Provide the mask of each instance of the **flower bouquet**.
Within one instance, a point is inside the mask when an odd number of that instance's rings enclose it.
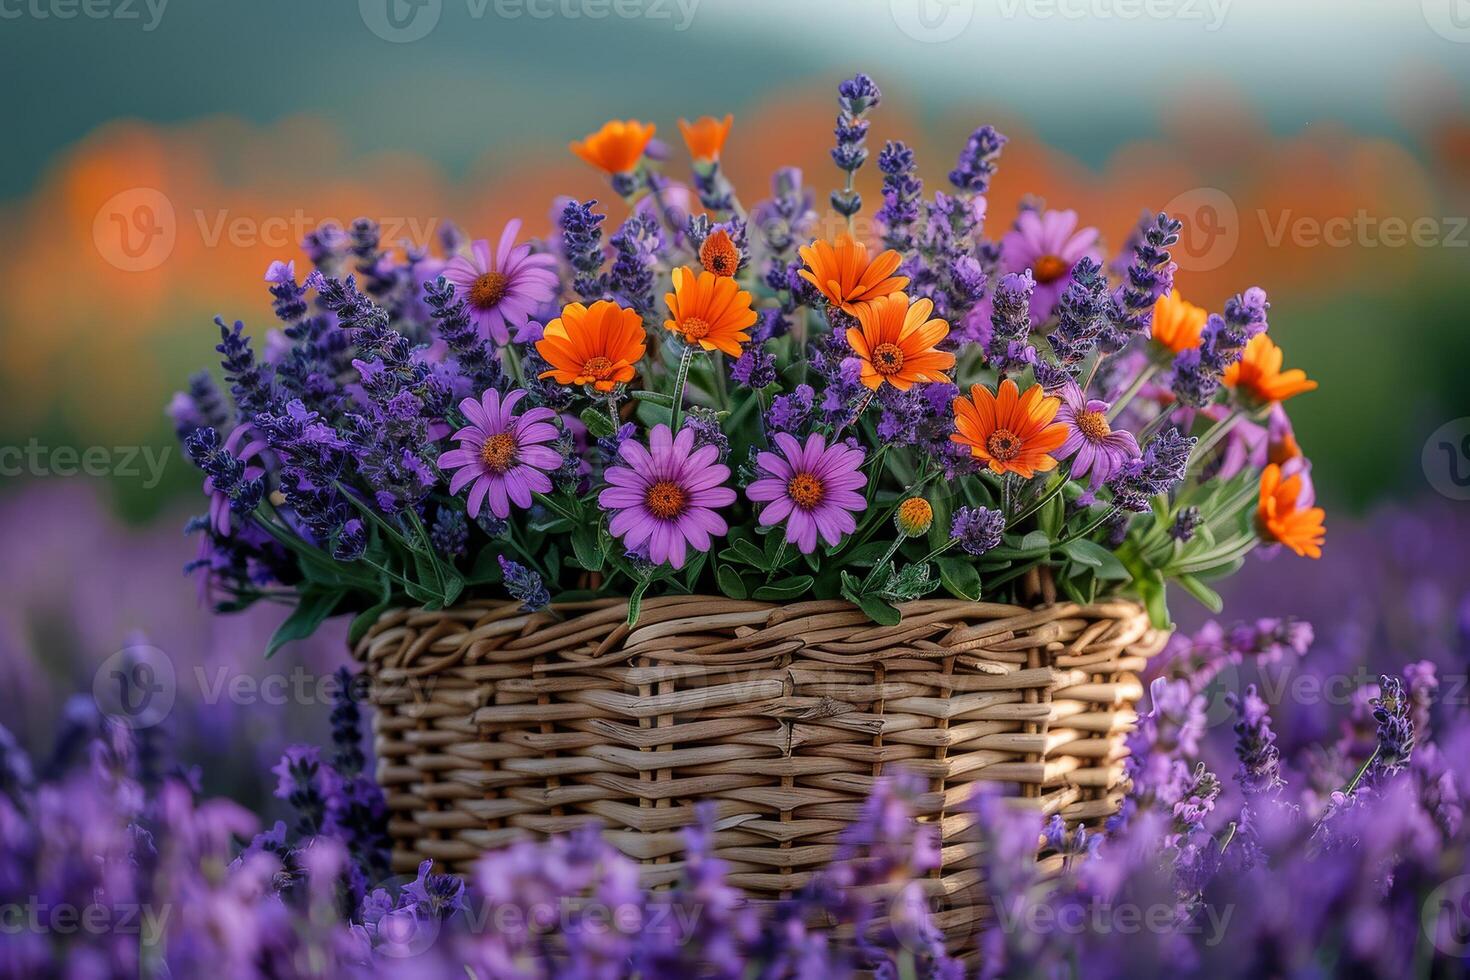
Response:
[[[626,215],[609,235],[597,201],[558,201],[553,236],[527,240],[513,219],[492,243],[443,229],[438,250],[383,244],[372,221],[320,228],[303,242],[311,273],[279,260],[265,274],[282,327],[257,355],[240,325],[219,321],[228,400],[201,374],[172,410],[210,500],[196,565],[221,609],[268,599],[294,605],[271,649],[347,612],[355,648],[380,685],[433,675],[433,694],[378,688],[378,749],[402,868],[426,856],[454,864],[527,831],[552,832],[586,818],[648,836],[626,848],[646,860],[672,854],[697,798],[716,798],[742,856],[731,879],[747,889],[785,892],[830,851],[832,837],[886,763],[915,767],[933,782],[927,812],[940,813],[976,778],[1019,783],[1035,805],[1073,820],[1099,820],[1116,809],[1137,670],[1164,642],[1167,582],[1218,608],[1211,586],[1262,543],[1316,557],[1324,534],[1308,471],[1281,403],[1313,386],[1268,337],[1266,293],[1249,288],[1211,315],[1173,289],[1179,221],[1150,213],[1111,256],[1075,213],[1028,203],[1001,234],[988,234],[986,194],[1007,141],[988,125],[973,132],[941,190],[927,196],[911,149],[891,141],[877,153],[883,200],[867,222],[856,187],[880,90],[863,74],[840,85],[833,157],[840,176],[824,216],[797,169],[776,172],[767,198],[747,209],[719,164],[732,118],[679,123],[693,165],[686,185],[664,174],[672,154],[647,123],[614,120],[570,148],[605,173]]]

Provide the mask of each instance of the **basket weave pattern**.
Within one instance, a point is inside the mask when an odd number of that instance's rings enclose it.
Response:
[[[395,870],[408,873],[425,857],[462,871],[480,854],[525,837],[562,832],[596,820],[613,846],[644,864],[644,884],[659,885],[678,877],[682,827],[694,821],[696,802],[709,799],[718,805],[717,854],[731,865],[730,883],[761,899],[787,895],[830,860],[877,776],[898,766],[922,774],[930,786],[919,805],[925,819],[941,821],[945,864],[931,884],[944,892],[976,885],[963,802],[978,779],[1012,783],[1029,806],[1093,824],[1116,811],[1121,799],[1123,745],[1141,689],[1136,674],[1167,639],[1135,603],[1057,604],[1034,608],[943,599],[909,603],[899,626],[879,627],[846,602],[815,601],[781,605],[701,596],[649,599],[629,629],[623,601],[577,603],[530,615],[505,602],[469,602],[441,612],[401,609],[385,613],[354,650],[370,673],[379,779],[388,798]]]

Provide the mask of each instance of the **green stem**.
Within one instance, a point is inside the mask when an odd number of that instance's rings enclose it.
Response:
[[[365,557],[362,557],[358,559],[380,573],[390,578],[407,587],[416,585],[403,576],[384,566],[380,565]]]
[[[765,581],[769,583],[772,577],[781,566],[784,560],[786,545],[786,541],[783,537],[778,546],[778,549],[771,567],[767,573]]]
[[[904,535],[900,533],[884,554],[864,579],[862,583],[862,590],[865,592],[877,575],[889,562],[905,539]]]
[[[952,548],[958,541],[954,538],[950,538],[943,544],[933,549],[920,559],[920,563],[926,563],[935,559]]]
[[[1191,467],[1204,460],[1217,443],[1227,435],[1244,416],[1244,410],[1237,408],[1224,418],[1215,423],[1201,438],[1199,443],[1195,446],[1191,459]]]
[[[1110,422],[1116,419],[1159,369],[1159,365],[1150,361],[1139,374],[1130,385],[1113,404],[1107,413],[1106,418]]]
[[[1344,788],[1342,792],[1346,795],[1352,795],[1363,778],[1371,765],[1379,755],[1380,750],[1380,746],[1375,746],[1374,750],[1359,768],[1353,778]]]
[[[610,393],[606,401],[609,417],[613,425],[614,433],[620,428],[621,423],[617,408],[617,398],[616,393]]]
[[[712,352],[709,361],[714,378],[715,392],[720,408],[728,410],[733,407],[729,401],[726,379],[725,356],[722,352]]]
[[[422,541],[425,553],[429,556],[431,567],[433,568],[440,595],[447,595],[447,579],[438,556],[435,552],[429,535],[416,511],[413,507],[408,507],[406,511],[416,534]]]
[[[1102,516],[1080,532],[1065,535],[1057,542],[1056,546],[1060,546],[1075,540],[1088,537],[1110,519],[1120,509],[1113,505]]]
[[[681,426],[682,419],[684,394],[693,355],[693,348],[686,346],[681,356],[674,384],[671,423],[671,430],[677,434]]]
[[[1046,490],[1036,503],[1007,523],[1006,531],[1012,530],[1025,520],[1039,512],[1053,497],[1062,492],[1069,481],[1069,476],[1064,476],[1052,486]],[[1004,484],[1008,491],[1009,485],[1008,482]]]

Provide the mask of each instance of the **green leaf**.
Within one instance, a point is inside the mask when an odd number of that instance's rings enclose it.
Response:
[[[607,412],[601,408],[601,403],[587,407],[578,416],[587,428],[590,435],[596,438],[604,438],[612,436],[616,431],[616,427]]]
[[[883,541],[874,541],[863,545],[851,551],[843,560],[843,564],[861,567],[871,567],[879,560],[889,547],[889,542]]]
[[[864,613],[877,624],[887,626],[896,626],[901,622],[902,616],[899,610],[876,596],[867,596],[862,598],[858,604]]]
[[[299,603],[289,616],[275,631],[268,643],[265,656],[269,658],[284,644],[310,636],[333,611],[346,594],[343,590],[331,590],[309,587],[301,594]]]
[[[1060,536],[1065,516],[1065,505],[1062,496],[1058,494],[1050,498],[1042,507],[1037,516],[1039,531],[1032,534],[1044,534],[1047,540],[1055,540]],[[1029,534],[1027,540],[1032,539]]]
[[[597,528],[584,526],[574,532],[571,539],[575,560],[580,567],[589,571],[600,571],[604,564],[605,554],[600,543]]]
[[[758,587],[752,597],[758,600],[781,600],[797,598],[806,594],[810,589],[814,581],[813,577],[809,575],[797,575],[778,580],[772,583]]]
[[[955,597],[972,601],[978,601],[982,593],[982,585],[979,573],[973,563],[965,559],[953,558],[939,558],[937,561],[942,585]]]
[[[1043,554],[1049,551],[1053,536],[1041,530],[1036,530],[1027,534],[1020,543],[1020,550],[1024,552],[1034,551]]]
[[[673,403],[673,399],[672,395],[657,392],[641,390],[631,392],[631,396],[635,399],[641,401],[645,401],[655,405],[672,408]]]
[[[763,571],[768,571],[767,559],[762,549],[747,539],[741,538],[731,542],[731,546],[723,550],[719,556],[722,560],[746,564]]]
[[[1087,539],[1076,539],[1062,546],[1061,550],[1069,559],[1093,569],[1098,579],[1105,580],[1128,580],[1131,576],[1129,571],[1112,551],[1098,543]]]
[[[641,601],[650,584],[651,580],[643,579],[638,584],[629,598],[626,623],[631,627],[636,624],[641,608]]]
[[[1135,579],[1140,595],[1149,614],[1151,623],[1157,629],[1170,629],[1171,622],[1167,604],[1165,581],[1163,575],[1155,569],[1147,569],[1143,576]]]
[[[740,576],[732,566],[727,564],[719,564],[716,571],[716,580],[719,587],[726,596],[733,599],[742,600],[747,597],[747,591],[743,581]]]
[[[390,597],[358,613],[353,619],[349,627],[348,641],[349,647],[355,647],[381,615],[395,604],[394,600]]]
[[[1223,601],[1217,592],[1194,576],[1185,574],[1176,576],[1174,580],[1187,592],[1213,613],[1218,614],[1223,611]]]

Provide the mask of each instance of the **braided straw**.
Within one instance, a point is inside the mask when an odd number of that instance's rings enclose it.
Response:
[[[1037,608],[947,599],[908,602],[899,626],[879,627],[845,601],[814,601],[780,605],[702,595],[646,599],[636,626],[627,627],[625,601],[574,602],[529,615],[510,602],[473,601],[442,611],[399,609],[386,612],[354,649],[371,676],[379,779],[387,796],[395,872],[412,872],[425,857],[460,872],[482,853],[527,837],[560,833],[594,820],[614,847],[643,864],[644,886],[668,884],[680,875],[681,828],[693,822],[698,801],[714,801],[719,813],[713,851],[730,866],[729,882],[759,900],[788,896],[835,856],[839,833],[855,819],[877,776],[898,766],[928,779],[917,809],[941,827],[944,865],[925,884],[942,905],[941,927],[970,929],[983,912],[968,813],[962,805],[977,780],[1001,781],[1027,806],[1092,826],[1117,811],[1122,798],[1124,743],[1141,690],[1136,674],[1167,640],[1136,603],[1052,604]]]

